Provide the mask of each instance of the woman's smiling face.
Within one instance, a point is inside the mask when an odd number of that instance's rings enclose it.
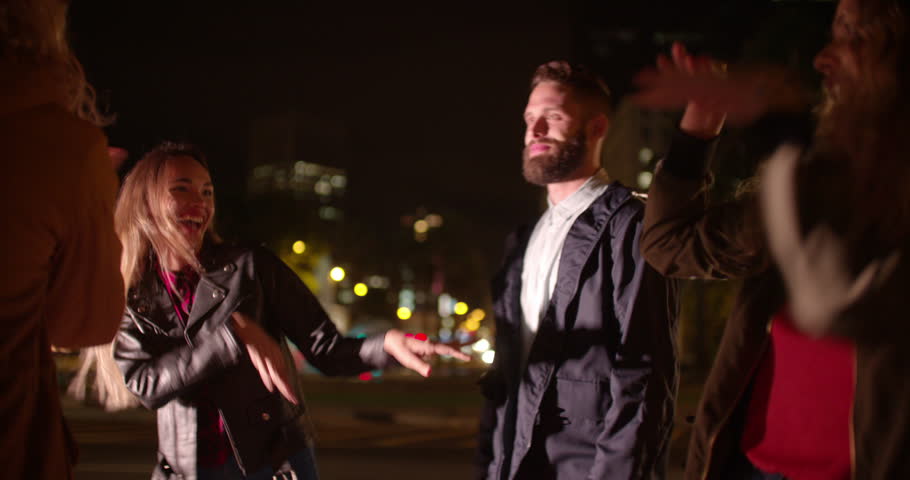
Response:
[[[174,221],[178,229],[197,253],[201,248],[205,233],[210,227],[215,211],[214,190],[209,171],[200,163],[190,156],[182,155],[169,158],[163,171],[163,180],[168,204],[165,210],[170,215],[170,220]]]

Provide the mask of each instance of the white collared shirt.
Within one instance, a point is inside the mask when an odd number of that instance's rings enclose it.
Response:
[[[592,203],[606,191],[609,185],[609,180],[605,171],[601,168],[577,190],[568,197],[554,205],[548,197],[549,207],[539,219],[531,236],[525,253],[521,279],[522,283],[520,298],[524,321],[521,332],[522,340],[522,358],[526,360],[538,328],[539,323],[549,303],[557,281],[559,261],[564,243],[568,233],[575,221]]]

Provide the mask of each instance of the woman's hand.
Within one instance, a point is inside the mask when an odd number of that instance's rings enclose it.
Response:
[[[469,356],[452,347],[430,341],[425,339],[421,340],[414,336],[410,336],[399,330],[393,329],[386,332],[384,340],[384,350],[398,361],[401,365],[414,371],[425,377],[430,375],[431,367],[424,360],[433,355],[448,355],[465,361],[470,360]]]
[[[276,388],[291,403],[298,404],[298,400],[289,381],[289,373],[280,345],[254,321],[241,312],[234,312],[232,316],[235,332],[241,341],[245,344],[251,360],[258,372],[266,388],[271,392]]]

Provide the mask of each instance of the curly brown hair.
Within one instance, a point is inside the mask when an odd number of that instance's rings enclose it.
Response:
[[[4,61],[45,69],[52,75],[65,92],[68,104],[67,109],[77,116],[98,126],[106,126],[113,122],[113,116],[102,113],[97,107],[95,90],[87,80],[81,64],[71,50],[67,37],[66,23],[68,3],[60,0],[0,0],[0,57]]]
[[[846,184],[841,196],[849,207],[846,212],[849,237],[857,244],[871,244],[878,248],[894,248],[910,239],[910,155],[910,98],[905,87],[910,79],[910,51],[907,34],[910,20],[909,0],[864,0],[858,3],[858,27],[863,43],[857,47],[864,79],[834,104],[823,105],[824,111],[820,119],[817,134],[818,153],[845,167],[843,179]]]

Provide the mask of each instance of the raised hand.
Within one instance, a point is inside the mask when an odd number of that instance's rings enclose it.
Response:
[[[805,108],[808,103],[799,83],[795,81],[789,73],[781,69],[769,67],[745,69],[727,72],[723,64],[709,57],[691,55],[681,43],[675,43],[671,50],[671,57],[659,55],[656,68],[646,69],[637,75],[635,81],[640,90],[631,97],[634,102],[646,108],[665,110],[687,108],[680,128],[693,135],[704,137],[715,136],[722,126],[725,118],[735,125],[743,125],[752,123],[769,110],[796,110]]]
[[[401,365],[414,371],[425,377],[430,375],[431,367],[424,360],[434,355],[448,355],[465,361],[470,360],[469,356],[452,347],[427,340],[408,335],[398,329],[393,329],[386,332],[384,340],[384,350],[398,361]]]
[[[290,402],[297,404],[298,400],[289,381],[289,375],[293,373],[287,367],[283,353],[279,344],[254,321],[241,312],[234,312],[232,316],[235,332],[241,341],[245,344],[252,363],[258,372],[264,385],[270,392],[276,389]]]
[[[863,296],[876,279],[891,274],[899,259],[899,253],[893,253],[883,260],[874,261],[869,264],[856,276],[851,273],[847,261],[846,247],[840,237],[824,224],[816,226],[803,239],[801,232],[797,205],[796,182],[796,165],[801,152],[799,148],[786,143],[777,149],[765,166],[761,184],[760,198],[769,248],[787,288],[790,306],[795,323],[809,334],[820,336],[829,331],[838,314]]]
[[[723,77],[726,73],[726,65],[706,56],[695,57],[688,52],[682,44],[677,42],[671,49],[671,59],[662,54],[657,57],[657,71],[675,74],[680,74],[692,77],[709,78],[713,76]],[[680,123],[681,130],[693,136],[701,138],[713,138],[719,134],[723,126],[726,115],[726,111],[720,111],[711,108],[710,104],[701,102],[697,99],[689,99],[686,106],[685,112]]]

